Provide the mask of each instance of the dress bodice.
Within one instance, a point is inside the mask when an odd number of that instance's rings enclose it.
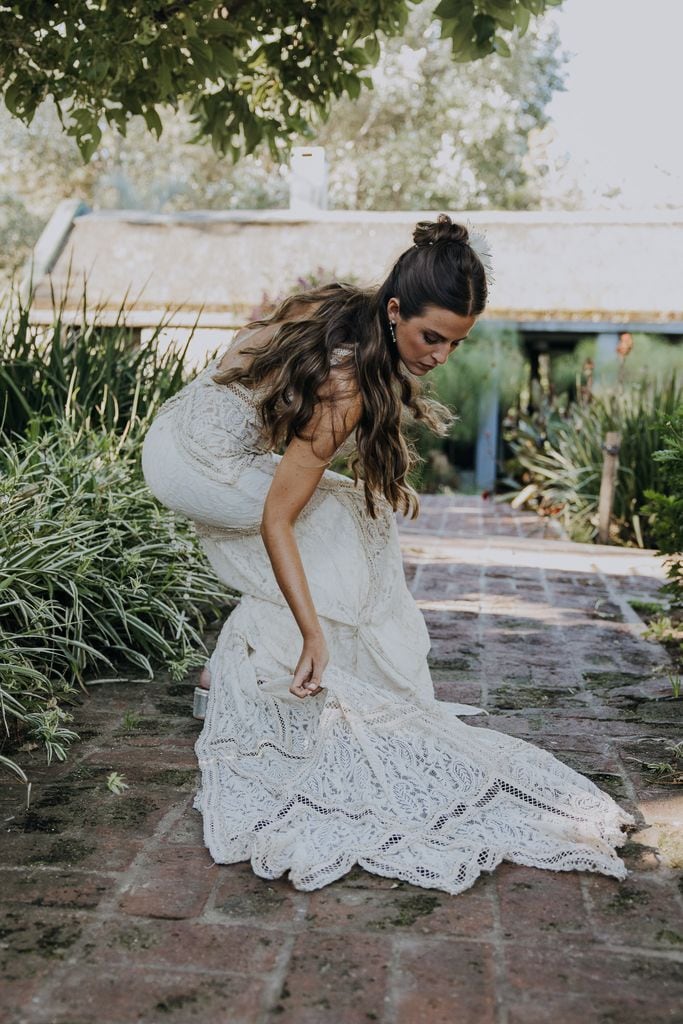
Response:
[[[259,398],[263,389],[250,389],[238,382],[220,383],[213,379],[223,356],[218,355],[178,392],[163,403],[155,418],[168,417],[168,424],[176,443],[185,456],[201,464],[202,470],[213,478],[228,482],[235,480],[243,465],[273,450],[261,438],[259,407]],[[337,450],[336,455],[349,455],[356,446],[353,433]],[[333,355],[332,365],[338,364],[352,349],[338,347]]]

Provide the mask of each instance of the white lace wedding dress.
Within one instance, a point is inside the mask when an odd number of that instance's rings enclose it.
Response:
[[[300,699],[287,691],[301,650],[301,636],[276,582],[259,531],[263,504],[279,457],[259,444],[254,394],[242,386],[215,383],[217,358],[162,407],[145,437],[142,468],[151,491],[165,505],[192,519],[217,576],[243,595],[223,627],[210,660],[211,684],[205,721],[195,746],[202,777],[193,806],[203,814],[205,844],[216,864],[249,860],[256,875],[273,879],[287,872],[296,889],[313,890],[334,881],[357,863],[370,872],[453,893],[461,892],[503,860],[555,870],[579,869],[626,877],[625,865],[615,852],[633,819],[593,783],[542,749],[494,730],[464,724],[459,717],[481,709],[436,700],[426,658],[430,644],[425,622],[405,583],[395,517],[386,503],[375,521],[366,514],[362,490],[345,477],[328,471],[294,527],[310,588],[329,648],[330,660],[319,695]]]

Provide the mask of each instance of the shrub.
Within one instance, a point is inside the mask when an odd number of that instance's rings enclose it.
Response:
[[[30,307],[13,298],[8,304],[0,330],[0,430],[11,436],[24,434],[31,419],[63,418],[75,426],[84,423],[122,433],[134,427],[138,430],[145,428],[162,402],[181,388],[185,378],[184,359],[192,334],[181,351],[172,346],[162,353],[156,341],[165,324],[160,324],[144,346],[135,342],[133,331],[121,324],[105,326],[87,315],[85,298],[81,322],[67,323],[62,310],[56,309],[53,323],[47,328],[30,322]]]
[[[679,405],[671,416],[663,420],[663,447],[654,452],[653,458],[662,469],[666,485],[662,490],[646,489],[645,494],[647,501],[641,510],[649,519],[650,531],[659,550],[668,557],[668,588],[678,605],[683,605],[683,405]]]
[[[622,435],[613,516],[613,540],[649,547],[655,540],[650,524],[641,515],[647,490],[667,495],[672,494],[670,477],[663,463],[653,460],[654,452],[661,448],[664,422],[682,400],[681,388],[674,377],[666,383],[651,382],[601,394],[584,403],[571,405],[557,399],[541,412],[519,416],[516,421],[508,423],[505,436],[515,456],[507,465],[508,483],[524,489],[527,504],[544,513],[557,515],[572,538],[581,541],[593,540],[597,533],[597,511],[603,460],[602,446],[607,431],[617,431]]]
[[[43,743],[49,763],[54,755],[65,760],[68,744],[78,736],[68,725],[76,695],[104,673],[118,677],[131,671],[151,678],[154,667],[164,666],[176,680],[207,657],[201,634],[208,619],[220,615],[233,599],[209,568],[191,524],[161,506],[147,488],[140,470],[140,445],[157,408],[186,382],[184,359],[191,336],[182,350],[171,347],[162,354],[156,342],[163,323],[143,348],[124,326],[106,327],[83,311],[82,323],[67,325],[58,309],[49,329],[30,324],[28,307],[12,303],[0,328],[0,439],[0,697],[5,735],[0,741],[0,765],[27,781],[24,771],[13,757],[24,743]]]
[[[72,704],[74,694],[104,672],[118,677],[130,671],[152,677],[154,666],[165,666],[175,680],[206,659],[201,632],[208,618],[216,617],[231,598],[207,565],[191,526],[157,504],[139,472],[139,435],[122,439],[113,432],[74,427],[64,420],[32,425],[29,436],[4,445],[0,458],[0,548],[4,553],[0,574],[0,691],[9,745],[15,748],[24,737],[44,742],[49,763],[53,754],[64,760],[65,747],[76,735],[64,725],[73,718],[62,706]],[[0,754],[1,762],[26,780],[18,764]]]
[[[661,387],[675,372],[681,362],[680,340],[675,341],[656,335],[633,332],[633,348],[625,358],[615,357],[596,369],[597,380],[595,390],[611,390],[621,385],[629,388],[633,385],[658,382]],[[571,352],[551,353],[550,366],[550,380],[554,394],[569,393],[572,398],[576,397],[577,389],[576,383],[582,374],[582,368],[587,360],[596,361],[597,341],[595,335],[581,339]]]

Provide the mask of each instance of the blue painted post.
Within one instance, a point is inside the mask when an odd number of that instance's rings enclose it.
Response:
[[[618,332],[605,332],[597,335],[596,348],[595,352],[594,383],[601,386],[614,383],[618,370],[618,360],[617,347],[620,336]]]
[[[500,405],[497,373],[493,379],[488,389],[481,394],[479,402],[479,421],[475,455],[475,484],[477,489],[492,491],[495,485],[498,442],[499,416]]]

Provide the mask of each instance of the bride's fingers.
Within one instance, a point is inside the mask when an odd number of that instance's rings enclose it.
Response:
[[[289,689],[294,694],[302,698],[308,695],[309,691],[306,685],[311,676],[312,670],[312,666],[309,662],[302,665],[298,665],[294,675],[292,683]]]
[[[289,688],[292,693],[302,698],[311,695],[315,695],[321,691],[322,687],[319,675],[312,664],[308,663],[307,665],[297,667],[291,686]]]

